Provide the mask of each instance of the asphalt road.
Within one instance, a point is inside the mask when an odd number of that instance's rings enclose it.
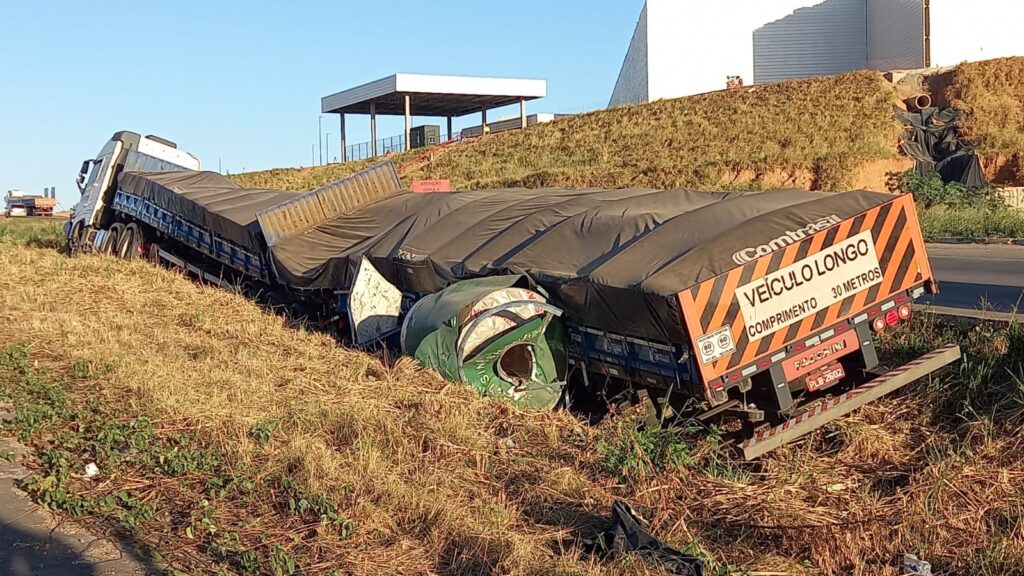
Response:
[[[933,271],[939,283],[940,294],[932,298],[923,298],[921,301],[944,307],[971,310],[992,310],[1005,313],[1024,308],[1024,246],[966,244],[962,245],[930,244],[927,248]]]

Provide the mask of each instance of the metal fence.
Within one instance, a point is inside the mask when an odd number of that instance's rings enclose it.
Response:
[[[376,140],[377,156],[383,156],[389,153],[397,154],[406,150],[405,135],[399,135]],[[349,161],[366,159],[372,156],[371,142],[365,142],[357,144],[346,146],[346,160]],[[446,142],[450,139],[448,134],[442,134],[440,138],[441,143]]]

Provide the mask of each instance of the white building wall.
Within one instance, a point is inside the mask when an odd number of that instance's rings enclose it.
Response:
[[[609,102],[609,107],[648,102],[648,56],[647,3],[642,9],[621,69]]]
[[[701,0],[649,0],[644,4],[609,105],[644,102],[724,89],[727,75],[740,75],[747,84],[833,74],[867,68],[882,70],[919,68],[925,66],[923,0]],[[931,0],[931,66],[954,65],[965,60],[978,60],[1024,54],[1024,36],[1019,29],[1024,19],[1024,0]]]
[[[883,71],[921,68],[925,66],[924,15],[924,0],[867,0],[867,68]]]
[[[931,0],[931,66],[951,66],[966,61],[976,61],[1003,57],[1024,55],[1024,2],[1019,0]]]
[[[765,22],[781,17],[814,0],[646,0],[640,18],[614,89],[610,105],[677,97],[724,89],[727,75],[739,75],[749,84],[753,78],[751,31]]]

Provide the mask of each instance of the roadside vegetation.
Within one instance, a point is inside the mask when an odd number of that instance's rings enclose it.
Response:
[[[61,218],[11,218],[0,216],[0,243],[14,244],[45,248],[56,248],[64,244],[63,224],[65,220]]]
[[[894,576],[896,555],[911,551],[932,563],[936,573],[994,576],[1016,572],[1024,561],[1024,336],[1021,326],[947,324],[923,317],[885,337],[883,349],[894,364],[951,340],[967,349],[966,362],[872,405],[752,464],[732,458],[717,435],[641,430],[631,410],[590,427],[567,414],[521,411],[441,380],[405,359],[387,359],[347,350],[325,336],[291,323],[228,291],[201,285],[145,263],[90,256],[68,259],[16,232],[0,236],[0,396],[16,415],[2,430],[34,448],[23,487],[42,505],[122,536],[185,574],[659,574],[633,557],[604,562],[583,553],[577,543],[602,527],[614,498],[624,498],[650,519],[652,532],[672,545],[709,559],[712,574],[760,573]],[[82,473],[93,462],[101,472],[92,479]]]
[[[994,186],[969,188],[959,183],[944,183],[937,174],[920,175],[911,170],[899,175],[894,185],[896,191],[913,194],[918,207],[922,229],[927,240],[935,240],[941,238],[964,238],[973,239],[996,238],[1024,238],[1024,211],[1009,208]]]

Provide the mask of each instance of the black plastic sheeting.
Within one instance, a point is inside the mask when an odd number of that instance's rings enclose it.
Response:
[[[225,238],[253,251],[262,252],[265,246],[256,218],[257,212],[293,198],[300,193],[276,190],[243,188],[221,175],[213,172],[177,171],[173,172],[122,172],[118,180],[119,190],[148,200],[154,204],[195,224],[205,227]]]
[[[986,181],[979,158],[973,146],[960,138],[958,132],[958,127],[964,112],[949,108],[945,109],[930,107],[917,112],[908,112],[896,109],[897,116],[909,129],[902,143],[902,147],[909,157],[915,160],[915,170],[924,175],[937,172],[945,183],[958,182],[970,187],[984,186]]]
[[[607,560],[612,560],[623,557],[627,553],[636,554],[659,565],[669,574],[676,576],[703,576],[705,571],[703,560],[686,554],[665,544],[651,535],[646,527],[646,523],[625,501],[615,501],[612,506],[612,514],[610,526],[595,538],[583,543],[586,550]]]
[[[863,191],[828,193],[786,190],[757,193],[635,189],[610,190],[506,189],[451,193],[403,193],[363,207],[302,234],[281,241],[270,250],[277,277],[283,284],[303,288],[339,289],[349,287],[361,258],[365,256],[387,279],[405,292],[432,293],[462,279],[500,274],[525,274],[550,293],[551,302],[577,322],[613,332],[676,342],[686,341],[676,293],[738,266],[732,256],[739,250],[762,245],[829,216],[847,219],[895,198],[891,194]]]

